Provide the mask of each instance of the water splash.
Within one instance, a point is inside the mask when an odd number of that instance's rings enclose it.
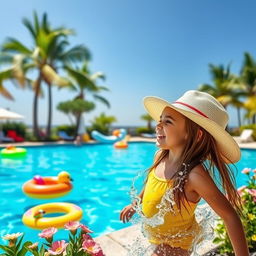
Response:
[[[141,232],[134,240],[133,243],[127,246],[128,252],[127,256],[151,256],[156,247],[156,245],[151,244],[147,241],[150,239],[150,234],[146,227],[154,228],[164,223],[164,217],[167,212],[174,214],[178,214],[174,210],[175,203],[173,191],[176,187],[174,188],[167,189],[166,192],[162,198],[160,203],[156,206],[159,210],[156,214],[149,218],[145,217],[142,211],[141,198],[138,196],[139,192],[137,188],[135,183],[143,177],[145,173],[144,171],[139,171],[137,175],[134,177],[129,194],[132,202],[136,201],[136,206],[134,206],[136,213],[130,221],[133,224],[139,225]],[[197,228],[184,232],[177,232],[171,235],[168,235],[164,238],[169,241],[177,239],[182,240],[189,236],[193,236],[194,238],[191,248],[189,252],[191,256],[198,256],[205,252],[205,248],[209,248],[210,245],[212,245],[212,240],[214,236],[214,227],[216,223],[217,217],[213,210],[205,204],[203,205],[198,205],[195,211],[196,222]]]

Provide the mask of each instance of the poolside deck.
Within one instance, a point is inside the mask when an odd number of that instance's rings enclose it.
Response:
[[[133,225],[133,226],[122,229],[96,238],[95,241],[99,242],[106,256],[126,256],[128,252],[128,247],[134,242],[136,238],[139,238],[141,243],[145,246],[148,246],[149,244],[143,236],[138,225]],[[51,145],[60,145],[73,144],[72,142],[60,141],[58,142],[31,142],[15,143],[15,146],[30,146]],[[256,142],[243,143],[239,143],[239,137],[233,137],[238,143],[241,148],[252,149],[256,149]],[[200,248],[200,255],[204,255],[211,250],[215,246],[210,242],[208,245],[203,248]],[[132,142],[139,142],[143,141],[150,142],[156,141],[153,139],[137,137],[133,137],[129,140]],[[6,147],[9,143],[1,144],[0,142],[0,147]],[[95,143],[92,141],[85,144],[91,144]]]

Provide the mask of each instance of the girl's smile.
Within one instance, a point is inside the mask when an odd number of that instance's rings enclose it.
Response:
[[[176,111],[168,107],[166,107],[163,111],[160,117],[160,119],[156,127],[156,142],[157,146],[163,149],[168,149],[172,148],[173,149],[177,147],[184,146],[186,134],[185,127],[185,117]]]

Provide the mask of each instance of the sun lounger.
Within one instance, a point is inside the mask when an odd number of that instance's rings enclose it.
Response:
[[[3,131],[0,131],[0,142],[14,142],[14,139],[6,136],[4,135]]]
[[[59,137],[64,140],[69,141],[73,141],[74,139],[74,137],[73,136],[69,136],[65,131],[59,131],[58,134]]]
[[[253,140],[252,133],[253,135],[253,130],[251,129],[244,129],[240,135],[239,137],[239,141],[242,143],[245,142],[252,142]]]
[[[8,130],[7,132],[7,136],[11,138],[16,142],[23,142],[24,140],[24,138],[18,135],[15,130]]]

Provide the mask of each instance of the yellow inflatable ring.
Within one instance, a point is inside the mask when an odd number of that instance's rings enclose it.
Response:
[[[22,222],[27,226],[31,228],[38,229],[43,229],[51,227],[59,228],[63,228],[65,224],[69,221],[78,221],[82,219],[82,209],[76,205],[75,204],[67,203],[46,203],[48,204],[44,204],[36,206],[32,208],[31,208],[23,214]],[[56,217],[44,217],[43,213],[40,217],[40,215],[43,210],[44,214],[55,213],[64,213],[66,214]]]

